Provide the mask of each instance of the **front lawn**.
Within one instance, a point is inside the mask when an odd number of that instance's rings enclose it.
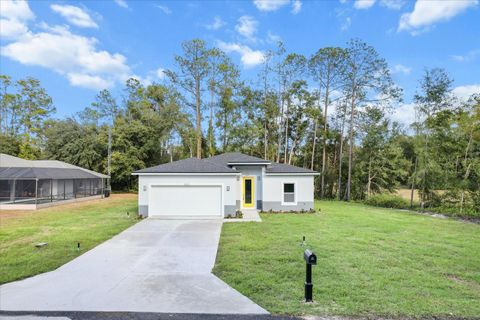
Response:
[[[133,194],[114,194],[109,198],[59,206],[32,211],[0,211],[0,284],[24,278],[55,269],[120,232],[138,221],[136,217],[137,209],[137,196]],[[47,246],[40,248],[36,248],[35,243],[48,242]],[[80,250],[77,250],[77,242],[80,242]]]
[[[324,201],[315,203],[321,211],[315,214],[262,214],[262,223],[238,223],[224,224],[214,273],[236,289],[274,314],[372,316],[418,316],[477,317],[480,313],[480,225],[419,215],[397,210],[383,209],[357,204]],[[302,236],[306,236],[307,247],[314,250],[318,257],[318,265],[313,267],[314,291],[314,303],[308,304],[303,303],[305,268],[303,257]]]

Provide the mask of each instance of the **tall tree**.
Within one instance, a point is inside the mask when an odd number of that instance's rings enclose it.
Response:
[[[480,191],[480,182],[477,178],[477,184],[469,182],[469,180],[472,175],[480,176],[480,92],[471,96],[467,102],[463,104],[458,116],[458,130],[460,134],[460,145],[463,152],[462,167],[460,171],[461,180],[460,185],[460,213],[464,212],[465,196],[467,189]]]
[[[19,102],[21,107],[23,110],[20,121],[23,126],[23,132],[29,136],[38,135],[41,131],[41,125],[42,121],[49,117],[56,110],[53,105],[52,98],[47,93],[45,89],[40,85],[40,81],[29,76],[28,78],[16,81],[19,88],[21,98]]]
[[[283,42],[278,41],[276,50],[274,52],[276,62],[272,69],[275,73],[277,90],[278,105],[277,120],[276,118],[278,133],[277,131],[276,159],[277,163],[281,161],[282,142],[284,117],[284,93],[286,89],[285,82],[284,61],[285,57],[284,56],[286,51]]]
[[[227,152],[232,131],[232,129],[241,117],[240,105],[238,101],[243,85],[240,81],[240,74],[238,68],[233,64],[229,58],[222,54],[223,58],[218,67],[218,71],[219,77],[216,88],[217,94],[219,96],[218,111],[216,115],[216,124],[220,130],[220,138],[222,146],[222,151]]]
[[[421,145],[421,181],[422,186],[421,197],[421,208],[424,209],[426,200],[429,196],[429,176],[431,167],[430,146],[429,142],[435,122],[432,120],[437,113],[452,107],[451,86],[453,82],[445,70],[438,68],[433,69],[426,69],[423,77],[420,82],[420,92],[416,93],[414,97],[415,104],[418,113],[421,120],[420,127],[423,142]]]
[[[362,120],[360,128],[363,135],[361,148],[356,173],[359,176],[361,185],[358,189],[359,193],[356,198],[363,198],[364,194],[367,198],[374,193],[385,191],[392,192],[397,188],[400,180],[407,174],[408,162],[403,156],[402,149],[397,142],[396,137],[398,133],[395,127],[391,128],[392,124],[385,116],[385,112],[380,108],[376,108],[371,106],[367,106],[361,115]]]
[[[264,54],[263,65],[261,72],[259,74],[259,78],[261,82],[260,86],[262,87],[263,91],[263,100],[264,98],[263,105],[264,106],[263,113],[263,136],[264,156],[265,161],[269,158],[268,153],[268,144],[269,146],[268,139],[268,121],[267,116],[269,103],[268,99],[270,92],[270,76],[272,69],[271,62],[276,53],[270,50]]]
[[[13,84],[11,77],[6,75],[0,75],[0,134],[6,135],[15,136],[18,130],[18,118],[19,108],[17,100],[20,96],[16,94],[9,91],[12,86]]]
[[[99,118],[107,120],[108,130],[108,135],[107,158],[107,173],[110,177],[111,173],[111,166],[112,144],[112,129],[114,121],[118,114],[119,110],[118,106],[115,100],[109,91],[105,89],[99,92],[95,98],[95,102],[92,103],[92,106],[98,114]]]
[[[44,152],[44,156],[49,159],[55,159],[63,161],[99,172],[104,172],[104,159],[106,154],[104,146],[106,141],[102,139],[99,128],[93,123],[85,122],[81,123],[72,118],[68,118],[64,120],[52,120],[47,123],[45,131],[46,140]]]
[[[307,63],[306,59],[303,55],[292,53],[287,55],[281,63],[279,75],[281,80],[282,91],[281,102],[281,121],[283,132],[281,132],[281,136],[283,136],[283,162],[288,163],[288,153],[289,147],[288,143],[289,123],[288,111],[292,103],[292,90],[294,83],[302,78],[304,74]]]
[[[175,55],[175,61],[179,70],[176,72],[169,70],[165,72],[172,82],[178,85],[192,96],[193,101],[188,104],[193,107],[195,113],[196,123],[196,158],[202,158],[202,110],[203,106],[202,99],[202,94],[205,88],[211,68],[209,61],[212,51],[211,49],[207,48],[205,41],[200,39],[196,39],[182,43],[183,55]]]
[[[341,91],[344,85],[345,79],[345,64],[347,52],[344,49],[336,47],[326,47],[318,50],[309,60],[309,69],[313,78],[317,83],[319,89],[318,102],[319,110],[321,103],[323,97],[323,141],[322,156],[321,179],[321,188],[320,195],[323,199],[325,191],[325,179],[327,160],[327,146],[328,124],[328,106],[332,103],[331,92]],[[315,121],[314,134],[314,142],[312,148],[311,169],[313,170],[315,155],[317,121]],[[324,93],[322,98],[322,92]]]
[[[222,60],[228,59],[224,53],[216,48],[210,49],[209,59],[210,69],[208,83],[208,88],[210,92],[209,111],[209,122],[207,134],[207,143],[208,141],[207,152],[209,156],[215,155],[215,129],[213,124],[214,122],[214,111],[217,105],[216,100],[216,95],[218,83],[218,77]]]
[[[351,193],[352,175],[354,142],[355,123],[358,116],[358,109],[364,107],[366,103],[387,103],[400,97],[400,91],[394,84],[389,71],[388,66],[385,60],[379,56],[375,49],[358,39],[349,41],[347,49],[346,80],[345,93],[348,97],[349,103],[349,131],[348,168],[346,198],[348,202],[351,198]]]
[[[315,97],[308,91],[307,82],[302,80],[293,82],[288,93],[291,99],[288,110],[286,112],[286,116],[288,120],[288,130],[286,133],[287,139],[285,144],[289,149],[287,149],[288,159],[288,164],[292,164],[296,152],[301,149],[303,143],[306,139],[307,131],[309,123],[309,119],[316,114],[314,107]]]
[[[348,105],[347,97],[346,96],[336,104],[336,108],[335,121],[337,122],[339,146],[338,155],[338,163],[337,186],[337,192],[338,200],[342,200],[344,196],[342,189],[342,178],[343,180],[342,171],[343,167],[344,147],[345,137],[344,139],[347,115],[347,111]]]

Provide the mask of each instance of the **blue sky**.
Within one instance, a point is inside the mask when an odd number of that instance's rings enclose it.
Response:
[[[0,65],[1,73],[10,75],[15,79],[31,76],[38,78],[54,100],[58,117],[71,115],[89,105],[98,91],[107,86],[117,97],[121,97],[124,80],[133,75],[146,83],[164,81],[162,70],[172,68],[175,54],[181,53],[181,41],[200,38],[225,50],[240,67],[244,79],[255,82],[264,51],[274,48],[275,40],[281,39],[285,44],[287,51],[310,55],[323,46],[343,46],[350,38],[360,38],[376,48],[389,64],[395,81],[405,92],[404,101],[392,117],[407,124],[413,117],[411,99],[425,67],[444,67],[455,80],[455,92],[462,97],[480,90],[480,0],[426,1],[382,0],[307,1],[303,0],[205,1],[131,1],[127,0],[97,1],[18,1],[2,0],[0,4],[0,26],[1,44]]]

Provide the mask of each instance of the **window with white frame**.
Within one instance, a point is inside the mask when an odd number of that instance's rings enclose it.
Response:
[[[283,183],[283,202],[286,203],[295,203],[295,184],[293,183]]]

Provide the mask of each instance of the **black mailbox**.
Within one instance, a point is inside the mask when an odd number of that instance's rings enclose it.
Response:
[[[304,251],[304,259],[306,262],[306,270],[305,291],[305,301],[308,302],[312,302],[313,300],[313,293],[312,272],[312,265],[316,265],[317,263],[317,258],[315,254],[311,251],[307,249],[307,250]]]
[[[316,265],[317,263],[317,258],[315,254],[309,250],[308,249],[304,251],[304,258],[307,264]]]

